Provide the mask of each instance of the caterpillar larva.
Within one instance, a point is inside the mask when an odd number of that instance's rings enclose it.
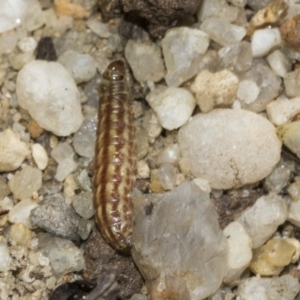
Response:
[[[103,76],[101,87],[101,93],[99,111],[98,117],[99,117],[97,133],[95,160],[94,187],[94,204],[96,211],[96,220],[103,237],[112,246],[118,250],[125,251],[129,249],[132,230],[132,197],[131,195],[135,177],[134,176],[135,159],[134,154],[134,134],[133,117],[131,107],[131,99],[126,77],[125,67],[123,61],[113,61],[107,68]]]

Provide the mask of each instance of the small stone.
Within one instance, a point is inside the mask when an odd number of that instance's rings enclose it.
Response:
[[[200,178],[197,178],[193,179],[193,182],[203,191],[207,193],[211,193],[211,188],[209,182],[207,180]]]
[[[224,109],[216,109],[206,114],[198,114],[188,123],[179,130],[178,138],[178,142],[182,157],[186,159],[190,165],[192,174],[196,177],[202,178],[208,180],[212,188],[217,189],[228,189],[242,186],[246,184],[257,182],[267,176],[278,162],[280,158],[281,144],[276,134],[274,126],[266,119],[249,111]]]
[[[146,179],[150,177],[150,169],[148,165],[145,160],[141,160],[137,162],[137,177],[140,178]]]
[[[32,210],[30,214],[30,219],[32,224],[44,230],[57,236],[72,240],[77,241],[79,240],[78,229],[77,229],[79,218],[76,214],[72,206],[66,203],[64,199],[61,194],[56,194],[48,197],[41,202],[39,206]]]
[[[82,240],[86,240],[89,236],[91,232],[94,228],[95,227],[95,223],[94,219],[88,220],[81,218],[80,217],[78,224],[78,233],[80,237]]]
[[[82,19],[88,17],[89,17],[90,13],[82,6],[79,4],[69,2],[65,0],[55,0],[54,2],[55,10],[58,16],[62,15],[65,16],[72,16],[73,18]]]
[[[82,124],[83,118],[81,111],[80,99],[80,95],[73,79],[62,65],[56,62],[50,62],[38,60],[26,64],[22,70],[18,73],[16,91],[19,105],[28,111],[32,118],[43,128],[59,136],[67,136],[77,131]]]
[[[287,46],[297,51],[299,51],[300,47],[299,33],[300,29],[300,14],[297,14],[292,18],[285,21],[280,27],[280,31],[282,39]]]
[[[93,17],[86,21],[86,25],[95,33],[100,37],[103,38],[108,38],[111,34],[109,29],[109,25],[110,24],[101,22],[101,15],[97,15]]]
[[[270,299],[275,300],[294,300],[300,289],[300,285],[297,278],[290,275],[283,275],[285,276],[269,278],[252,277],[242,280],[236,292],[237,296],[244,300],[253,300],[255,299],[266,300]]]
[[[38,124],[36,121],[32,120],[33,121],[30,121],[27,127],[28,130],[31,137],[31,138],[35,139],[39,137],[44,131]]]
[[[136,80],[141,83],[150,81],[151,82],[156,82],[160,80],[164,77],[165,70],[160,48],[154,43],[148,43],[129,40],[126,45],[125,50],[125,56],[133,72],[133,74]]]
[[[16,199],[21,199],[21,200],[32,197],[32,195],[40,189],[42,185],[42,172],[38,169],[27,165],[20,171],[16,172],[16,173],[9,182],[9,187],[11,191]]]
[[[242,80],[239,84],[237,92],[237,98],[241,101],[248,105],[255,101],[259,95],[260,91],[260,87],[254,81],[245,79],[246,80]]]
[[[194,183],[185,181],[171,192],[162,194],[144,195],[143,199],[134,203],[134,214],[135,224],[132,237],[132,257],[145,278],[149,297],[153,299],[165,298],[190,300],[195,299],[203,299],[214,293],[219,287],[226,272],[226,241],[218,223],[218,217],[210,202],[208,194],[200,190]],[[163,289],[159,288],[163,285]]]
[[[44,147],[40,144],[36,144],[38,143],[31,145],[33,159],[40,170],[44,170],[47,167],[48,163],[48,156],[46,151]]]
[[[178,144],[172,144],[162,149],[158,154],[156,158],[156,166],[159,167],[164,164],[171,164],[175,166],[177,166],[179,162],[180,154],[180,152]]]
[[[228,70],[224,70],[216,73],[212,73],[207,70],[203,70],[196,76],[195,81],[191,85],[191,90],[195,95],[196,100],[202,112],[206,113],[213,109],[216,106],[227,106],[233,103],[236,97],[238,86],[239,81],[238,77]]]
[[[0,176],[0,201],[10,194],[10,190],[8,185],[7,182],[7,181],[4,177]],[[0,210],[2,210],[3,209],[0,203]]]
[[[300,176],[299,178],[298,176],[293,179],[296,181],[289,185],[289,186],[287,190],[289,194],[292,198],[295,202],[296,201],[300,200]]]
[[[287,73],[287,74],[284,79],[285,92],[287,96],[291,98],[300,96],[300,88],[299,83],[300,73],[300,69],[295,69],[297,70]]]
[[[287,99],[278,99],[269,103],[266,109],[269,120],[275,125],[277,126],[285,124],[290,121],[291,121],[293,117],[299,113],[300,113],[300,96],[299,98]]]
[[[240,217],[236,220],[244,226],[248,233],[252,241],[252,248],[254,249],[259,247],[265,243],[275,232],[278,226],[282,224],[287,218],[288,211],[286,201],[281,197],[271,192],[270,194],[260,197],[252,207],[244,211]]]
[[[296,122],[291,122],[278,127],[277,130],[278,137],[283,141],[283,144],[287,147],[300,158],[300,138],[299,134],[300,126],[300,121],[294,121]]]
[[[62,54],[59,58],[58,60],[66,69],[69,73],[74,79],[77,84],[90,81],[95,75],[96,73],[96,67],[94,59],[88,54],[82,54],[77,52],[73,50],[68,50]]]
[[[162,164],[158,170],[158,177],[160,184],[164,190],[172,190],[176,185],[177,174],[177,170],[173,165],[169,164]]]
[[[159,136],[162,131],[162,126],[161,126],[157,117],[155,113],[151,110],[149,110],[145,117],[143,121],[143,129],[144,127],[147,131],[147,133],[149,140],[150,143],[153,143],[155,139]],[[146,143],[143,145],[145,146],[144,149],[147,149],[146,148]],[[147,140],[148,147],[149,149],[148,138]],[[138,141],[139,141],[139,139],[135,139]],[[139,149],[139,146],[137,148]],[[140,148],[141,149],[143,149],[144,148]],[[143,156],[144,157],[140,157],[141,158],[145,157]],[[138,157],[139,159],[139,156],[137,156]]]
[[[37,42],[34,37],[24,37],[23,39],[18,42],[18,46],[21,51],[24,52],[33,52],[37,46]]]
[[[168,86],[178,86],[198,73],[198,66],[202,58],[202,55],[206,53],[209,45],[209,37],[201,30],[184,27],[177,27],[169,30],[161,42],[165,62],[167,70],[167,73],[165,79]]]
[[[74,150],[80,155],[84,157],[91,158],[93,158],[95,154],[95,149],[96,135],[98,120],[97,114],[91,112],[85,116],[84,120],[81,126],[78,131],[74,134],[73,141]]]
[[[30,153],[25,143],[20,140],[14,132],[9,129],[0,132],[0,172],[6,172],[13,171],[20,167],[21,164],[29,153]]]
[[[81,216],[83,218],[88,220],[88,219],[92,218],[95,213],[95,210],[93,204],[93,193],[90,191],[85,191],[87,192],[82,192],[79,194],[75,195],[74,199],[72,203],[73,207],[77,214]]]
[[[23,200],[16,204],[10,211],[8,216],[11,223],[21,223],[23,224],[30,229],[33,228],[29,217],[32,210],[36,208],[38,205],[37,203],[33,201],[28,199],[29,200]]]
[[[11,262],[12,260],[10,256],[10,254],[9,247],[8,247],[6,239],[1,236],[0,237],[0,272],[5,272],[9,271]]]
[[[10,228],[10,237],[17,245],[28,246],[30,245],[32,238],[32,232],[23,224],[13,224]]]
[[[77,167],[77,163],[74,160],[74,151],[70,145],[66,142],[62,142],[64,143],[60,143],[51,151],[51,155],[55,160],[58,164],[57,170],[56,172],[55,179],[58,181],[62,181],[70,174],[75,171]]]
[[[139,160],[143,158],[148,154],[149,148],[148,136],[147,131],[141,128],[136,128],[135,136],[136,146],[136,156],[137,160]]]
[[[225,278],[222,280],[226,283],[231,283],[238,279],[242,273],[249,265],[252,258],[252,243],[250,238],[247,232],[243,226],[238,222],[233,222],[227,225],[223,231],[228,243],[228,267]]]
[[[243,27],[231,24],[228,22],[219,18],[214,17],[206,19],[202,24],[201,23],[200,29],[207,33],[211,39],[222,46],[227,46],[241,42],[241,40],[245,37],[246,33],[246,31]]]
[[[59,277],[72,272],[78,272],[84,269],[85,267],[83,252],[83,249],[78,249],[71,241],[54,236],[48,233],[40,233],[38,236],[38,247],[43,254],[45,256],[50,259],[50,264],[55,276]]]
[[[195,100],[193,96],[190,92],[183,88],[169,87],[158,87],[147,95],[146,99],[149,104],[154,111],[157,117],[159,122],[164,129],[171,130],[176,129],[180,127],[187,122],[191,115],[196,105]]]
[[[293,200],[290,204],[288,214],[288,221],[289,221],[298,227],[300,227],[300,201],[298,200],[294,201]]]
[[[292,61],[285,55],[279,50],[275,50],[267,56],[267,60],[269,65],[275,74],[283,78],[287,75],[287,73],[291,71],[292,67]]]

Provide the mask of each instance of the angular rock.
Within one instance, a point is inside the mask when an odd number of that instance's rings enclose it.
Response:
[[[192,174],[196,177],[202,178],[208,180],[212,188],[219,189],[228,189],[242,186],[246,184],[257,182],[265,177],[269,174],[280,159],[281,143],[276,134],[274,126],[266,119],[252,112],[242,110],[216,109],[206,114],[198,114],[188,123],[179,130],[178,138],[178,142],[181,152],[183,158],[188,160],[190,165]]]
[[[217,290],[220,285],[226,270],[226,241],[218,223],[218,217],[210,202],[209,194],[202,191],[192,182],[184,182],[171,192],[159,195],[146,195],[141,199],[137,199],[134,204],[135,224],[132,237],[133,245],[132,252],[133,258],[145,279],[150,297],[154,299],[165,298],[175,300],[202,300]]]
[[[285,92],[287,96],[291,98],[294,97],[299,97],[300,95],[300,85],[299,87],[300,79],[300,70],[298,69],[294,70],[294,71],[287,73],[284,79]]]
[[[207,51],[209,44],[209,36],[201,30],[184,27],[178,27],[168,31],[166,35],[162,40],[162,48],[167,71],[165,79],[168,86],[180,86],[184,82],[196,75],[198,71],[198,67],[203,55]]]
[[[25,65],[22,70],[18,73],[16,91],[19,105],[24,109],[28,111],[32,118],[43,128],[59,136],[67,136],[77,131],[83,121],[83,117],[81,111],[80,96],[74,80],[63,66],[56,62],[51,62],[36,60]]]
[[[72,203],[73,207],[78,215],[85,219],[90,219],[95,213],[95,211],[93,205],[93,193],[90,191],[86,191],[88,192],[82,192],[79,194],[75,195],[74,199]]]

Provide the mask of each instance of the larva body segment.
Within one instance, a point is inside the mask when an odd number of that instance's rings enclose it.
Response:
[[[124,63],[121,61],[114,61],[108,67],[103,76],[101,87],[101,94],[98,118],[99,117],[97,133],[95,160],[94,187],[94,204],[96,211],[96,220],[103,237],[112,246],[118,250],[125,251],[129,250],[132,227],[132,198],[131,194],[135,178],[134,175],[135,162],[134,151],[134,134],[133,117],[131,107],[131,99],[128,86],[126,80]]]

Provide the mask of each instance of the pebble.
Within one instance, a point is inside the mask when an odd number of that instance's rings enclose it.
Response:
[[[56,62],[50,62],[37,60],[26,64],[18,74],[17,80],[16,91],[19,105],[24,109],[28,111],[32,118],[43,128],[59,136],[67,136],[77,131],[82,124],[83,118],[81,111],[80,99],[80,95],[73,79],[62,65]]]
[[[36,143],[31,146],[32,154],[34,160],[37,166],[40,170],[43,170],[47,167],[48,163],[48,156],[46,151],[44,147],[40,144]]]
[[[251,68],[252,60],[252,52],[250,43],[243,40],[242,42],[221,48],[218,52],[219,64],[220,64],[219,68],[220,70],[225,69],[229,70],[236,74],[241,74],[245,72]]]
[[[135,136],[135,140],[139,142],[137,143],[136,144],[136,156],[137,160],[139,160],[145,157],[147,154],[149,150],[148,134],[146,130],[142,128],[138,127],[139,128],[136,128]],[[160,125],[159,128],[161,128]]]
[[[298,198],[296,201],[292,201],[290,204],[288,212],[288,221],[289,221],[293,224],[299,227],[300,227],[300,202]]]
[[[96,135],[98,121],[97,112],[93,113],[91,112],[85,116],[82,124],[78,131],[74,134],[73,141],[73,145],[75,152],[81,156],[89,158],[93,158],[95,153],[95,149]]]
[[[277,75],[283,78],[287,75],[287,73],[291,71],[292,69],[292,63],[291,59],[287,57],[284,53],[279,50],[275,50],[267,56],[267,60],[270,67],[276,75]]]
[[[177,174],[178,172],[176,168],[173,165],[169,164],[162,164],[158,170],[158,177],[160,184],[164,190],[172,190],[176,185]]]
[[[87,220],[91,218],[92,218],[95,213],[95,211],[93,205],[93,193],[90,191],[84,191],[86,192],[82,192],[79,194],[75,195],[74,199],[72,202],[73,207],[77,214],[81,216],[83,218]]]
[[[293,122],[287,123],[278,127],[277,130],[278,137],[282,140],[283,144],[288,148],[300,158],[300,138],[299,134],[300,126],[300,121],[297,121]]]
[[[32,224],[54,235],[75,241],[79,241],[78,228],[77,229],[79,218],[72,206],[66,203],[65,200],[61,194],[57,194],[49,196],[40,203],[39,206],[32,210],[30,214],[30,219]]]
[[[54,275],[57,277],[59,277],[71,272],[78,272],[84,269],[85,265],[83,253],[83,249],[78,249],[71,241],[57,237],[47,233],[39,233],[38,236],[38,247],[45,257],[49,258],[51,267]]]
[[[245,37],[246,33],[246,31],[243,27],[231,24],[227,21],[220,18],[212,17],[213,18],[209,18],[202,22],[200,29],[207,33],[212,40],[218,44],[222,46],[227,46],[241,42],[241,40]]]
[[[207,193],[211,193],[211,188],[209,182],[207,180],[200,178],[197,178],[193,179],[193,182],[203,191]]]
[[[284,198],[273,193],[269,193],[268,195],[260,197],[251,208],[249,208],[243,212],[241,216],[236,220],[244,226],[248,233],[252,241],[252,248],[254,249],[259,247],[265,243],[275,232],[278,226],[285,222],[288,216],[288,211],[287,204]]]
[[[159,136],[163,129],[159,122],[158,118],[152,110],[150,110],[148,114],[147,113],[143,121],[143,129],[144,127],[147,131],[147,133],[149,140],[149,142],[153,143],[158,136]],[[148,139],[147,138],[147,142],[148,143],[144,142],[144,150],[149,148]],[[137,148],[143,149],[139,145]]]
[[[146,96],[146,100],[155,113],[161,126],[168,130],[173,130],[178,128],[185,124],[191,116],[196,104],[195,100],[192,94],[187,90],[183,88],[171,87],[161,87],[163,86],[157,88]]]
[[[202,112],[206,113],[212,110],[216,106],[227,106],[233,103],[236,97],[239,81],[238,77],[228,70],[224,70],[219,72],[213,73],[207,70],[202,70],[196,77],[194,81],[190,86],[191,90],[195,95],[196,101]]]
[[[174,86],[172,87],[180,86],[184,82],[196,75],[198,71],[198,66],[202,58],[203,54],[205,54],[209,45],[209,38],[207,34],[201,30],[184,27],[177,27],[169,30],[161,42],[164,59],[167,70],[165,80],[168,86]]]
[[[111,34],[109,30],[109,25],[108,23],[104,23],[100,21],[101,19],[101,15],[97,15],[94,17],[92,17],[88,20],[86,22],[87,27],[88,27],[101,38],[108,38],[112,35]]]
[[[273,73],[273,71],[267,66],[263,64],[259,63],[250,70],[243,74],[240,78],[240,82],[238,90],[242,108],[256,112],[260,112],[265,110],[268,103],[275,99],[279,94],[281,90],[281,78]],[[252,88],[254,93],[252,96]],[[254,95],[257,96],[255,99]]]
[[[33,120],[29,122],[27,126],[27,129],[29,133],[31,138],[34,139],[38,138],[44,131],[39,125],[36,121]]]
[[[62,181],[69,175],[76,170],[78,164],[74,161],[74,151],[70,145],[66,142],[61,142],[63,143],[59,143],[51,152],[51,155],[55,160],[58,164],[58,165],[55,177],[56,180],[61,182]]]
[[[226,275],[224,278],[223,282],[227,283],[231,283],[238,279],[242,273],[249,265],[252,258],[252,243],[250,238],[245,228],[238,222],[232,222],[224,228],[223,232],[227,240],[228,244],[228,265]]]
[[[94,219],[88,220],[81,218],[78,223],[78,233],[80,237],[82,240],[86,240],[89,236],[91,232],[94,228],[95,227],[95,223]]]
[[[297,278],[287,274],[280,277],[266,278],[252,277],[242,280],[236,292],[237,296],[244,300],[257,300],[255,299],[264,300],[270,300],[268,299],[277,300],[294,300],[300,289],[300,285]]]
[[[77,84],[90,81],[95,75],[96,73],[96,67],[94,59],[88,54],[85,54],[79,53],[73,50],[68,50],[65,52],[59,57],[58,62],[62,64],[73,78]]]
[[[285,92],[288,97],[292,98],[296,97],[300,97],[300,87],[299,83],[300,73],[300,69],[295,69],[297,70],[287,73],[287,74],[284,79]]]
[[[36,208],[38,205],[37,203],[31,200],[27,199],[28,200],[23,200],[16,204],[10,211],[8,215],[9,219],[10,222],[15,224],[21,223],[23,224],[30,229],[34,227],[33,226],[31,222],[29,217],[32,210]]]
[[[292,198],[295,202],[296,201],[300,200],[300,177],[298,176],[294,177],[294,182],[290,184],[287,190],[289,194]]]
[[[7,181],[4,177],[0,176],[0,201],[10,194],[10,190],[8,186]],[[0,211],[1,209],[1,203],[0,205]]]
[[[17,245],[26,246],[30,246],[30,245],[32,238],[32,233],[25,225],[20,223],[21,224],[13,224],[10,228],[10,236],[11,240],[15,242]]]
[[[274,168],[280,158],[281,144],[276,134],[274,126],[266,119],[249,111],[224,109],[216,109],[206,114],[198,114],[188,123],[179,130],[178,138],[178,142],[182,157],[188,160],[191,167],[191,171],[194,176],[208,180],[212,188],[217,189],[225,189],[236,188],[250,183],[254,183],[266,177]]]
[[[22,200],[24,199],[31,198],[35,192],[38,192],[42,185],[42,172],[38,169],[27,165],[20,171],[16,172],[14,176],[9,180],[9,187],[15,198],[18,199]]]
[[[11,262],[12,260],[10,256],[10,254],[9,247],[8,247],[6,239],[1,236],[0,237],[0,272],[5,272],[9,271]]]
[[[177,166],[179,162],[180,156],[180,150],[178,144],[176,143],[177,144],[172,144],[163,148],[158,154],[155,161],[156,166],[159,167],[164,164],[171,164],[175,166]]]
[[[160,48],[156,44],[149,42],[148,43],[131,40],[129,40],[126,45],[125,50],[125,57],[129,64],[134,76],[137,81],[141,83],[146,82],[155,82],[159,81],[163,78],[165,74],[164,63],[162,57]]]
[[[150,169],[148,165],[145,160],[141,160],[137,162],[137,176],[138,178],[142,178],[145,179],[150,178]]]
[[[289,99],[285,98],[281,98],[271,102],[267,105],[266,110],[269,120],[275,125],[277,126],[285,124],[290,121],[291,121],[294,116],[299,113],[300,113],[300,97],[296,97],[298,98]]]
[[[218,223],[218,217],[210,202],[209,195],[198,188],[194,183],[185,181],[169,193],[144,195],[142,200],[134,203],[134,214],[135,224],[132,237],[132,256],[137,266],[144,275],[148,289],[148,295],[155,300],[168,295],[179,295],[177,299],[203,299],[214,293],[219,287],[226,272],[226,241]]]
[[[19,137],[10,129],[6,129],[0,133],[0,172],[7,172],[15,170],[20,167],[21,164],[24,160],[29,154],[30,152],[24,142],[20,141]]]
[[[33,37],[25,37],[19,41],[17,45],[18,45],[19,49],[23,52],[32,52],[36,49],[37,45],[37,42],[35,38]]]

